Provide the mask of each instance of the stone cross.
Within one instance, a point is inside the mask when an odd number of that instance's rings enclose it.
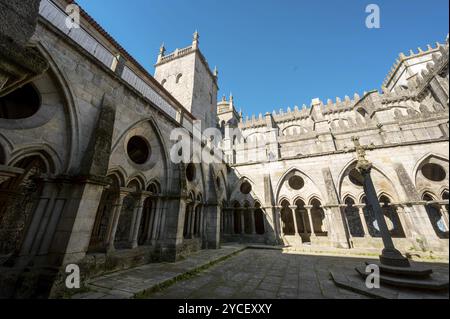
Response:
[[[369,209],[371,209],[379,226],[382,239],[383,240],[384,248],[380,257],[381,264],[398,267],[410,267],[409,260],[406,258],[395,248],[393,240],[388,228],[384,215],[377,197],[376,191],[371,178],[372,163],[366,159],[366,154],[365,147],[360,144],[358,137],[353,137],[352,140],[355,146],[357,158],[358,161],[356,167],[363,177],[364,191],[366,198],[366,204]]]

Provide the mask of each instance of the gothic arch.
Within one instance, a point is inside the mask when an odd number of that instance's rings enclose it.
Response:
[[[62,164],[60,159],[56,151],[50,146],[46,144],[39,144],[37,145],[29,145],[23,146],[19,149],[13,151],[8,165],[11,166],[15,166],[18,162],[27,157],[33,156],[37,156],[42,159],[46,166],[48,173],[53,174],[62,174]]]
[[[418,160],[413,170],[414,185],[419,193],[421,194],[428,191],[436,195],[440,193],[445,189],[448,188],[449,178],[449,162],[447,157],[433,153],[428,153]],[[422,171],[426,168],[427,170],[426,172]],[[439,179],[435,179],[434,177],[440,177]],[[430,174],[431,176],[426,175]]]
[[[317,201],[321,203],[323,202],[320,198],[320,197],[314,194],[308,197],[308,201],[306,201],[310,204],[308,205],[312,205],[312,202],[316,200]]]
[[[376,191],[380,194],[381,193],[392,193],[391,198],[393,197],[396,200],[398,200],[399,196],[393,182],[384,171],[379,168],[375,165],[373,165],[372,170],[372,177]],[[352,187],[352,191],[348,190],[344,190],[344,182],[351,171],[356,167],[357,161],[356,159],[352,159],[347,163],[341,171],[338,178],[338,190],[339,198],[343,198],[343,194],[354,194],[355,197],[357,193],[362,195],[359,196],[364,196],[363,190],[363,186]],[[386,185],[377,185],[376,175],[374,175],[374,172],[389,183],[387,188]],[[362,199],[362,197],[359,198]]]
[[[279,203],[279,200],[280,194],[284,185],[292,175],[299,174],[304,180],[305,184],[310,183],[315,189],[315,191],[312,190],[310,191],[312,194],[317,193],[321,194],[321,190],[319,188],[309,176],[304,172],[300,169],[298,167],[294,166],[287,170],[280,178],[276,186],[275,201]],[[300,192],[303,190],[299,190],[295,192]],[[301,188],[306,190],[306,187]],[[318,195],[320,196],[318,197],[324,197],[322,196]]]
[[[129,188],[132,183],[135,183],[137,185],[138,189],[135,190],[137,191],[142,191],[146,189],[145,187],[147,183],[146,184],[146,179],[144,175],[142,173],[138,173],[128,178],[127,185],[126,187]]]
[[[61,91],[65,101],[64,105],[67,111],[68,126],[67,133],[69,134],[68,138],[70,142],[69,149],[67,156],[67,164],[64,168],[65,173],[78,168],[78,163],[82,158],[77,158],[78,154],[82,154],[80,147],[81,131],[79,128],[79,111],[74,98],[75,94],[73,92],[69,81],[65,80],[68,78],[64,71],[58,67],[58,65],[55,61],[52,56],[42,44],[38,43],[36,47],[38,51],[42,54],[49,64],[49,69],[51,72],[55,77],[60,90]]]
[[[449,159],[446,157],[442,155],[436,153],[430,152],[421,157],[416,163],[413,169],[412,175],[415,179],[420,169],[426,162],[434,159],[438,161],[444,162],[449,163]],[[448,174],[448,169],[447,172]],[[448,180],[448,175],[447,178]]]
[[[124,169],[120,166],[116,166],[108,171],[107,176],[111,176],[112,175],[116,177],[119,182],[120,187],[125,187],[127,179],[127,175]]]
[[[293,203],[293,204],[298,203],[296,202],[301,201],[306,204],[308,201],[309,200],[306,200],[303,196],[299,195],[295,197],[294,196]]]
[[[151,191],[151,189],[157,190],[156,191],[157,194],[161,194],[161,185],[159,181],[157,179],[153,178],[147,184],[145,188],[147,191]]]
[[[133,129],[137,128],[140,124],[145,123],[149,123],[159,144],[161,148],[161,152],[163,161],[165,176],[164,180],[161,185],[163,193],[171,187],[170,182],[172,179],[172,170],[170,169],[171,165],[169,153],[167,146],[162,137],[163,135],[153,117],[147,117],[136,122],[128,126],[116,139],[112,144],[112,154],[116,151],[120,144],[124,139]]]
[[[287,204],[291,205],[291,202],[289,198],[285,196],[284,196],[282,197],[281,197],[277,203],[278,203],[278,206],[283,206],[283,203],[289,203]],[[301,201],[301,198],[299,198],[295,201],[298,201],[300,199]]]

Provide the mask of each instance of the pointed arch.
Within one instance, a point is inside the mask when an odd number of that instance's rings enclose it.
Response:
[[[120,187],[125,187],[127,179],[127,174],[125,170],[120,166],[116,166],[108,171],[107,175],[109,176],[111,175],[115,176],[120,183]]]
[[[441,154],[439,154],[432,152],[428,152],[419,159],[416,163],[413,169],[412,174],[413,178],[415,178],[421,166],[428,160],[432,158],[437,158],[437,159],[448,163],[449,162],[449,158]]]
[[[45,164],[47,169],[47,172],[53,174],[62,174],[62,165],[61,160],[56,152],[50,145],[46,144],[29,144],[22,147],[12,152],[11,157],[8,164],[10,166],[14,166],[21,160],[27,157],[33,156],[37,156],[41,158]]]
[[[321,203],[323,202],[318,195],[314,194],[310,196],[309,197],[307,203],[308,201],[309,205],[312,205],[312,202],[315,201],[319,201],[317,202]]]
[[[128,187],[134,182],[136,182],[139,188],[138,187],[137,191],[142,191],[146,189],[146,186],[147,184],[145,176],[141,173],[136,173],[128,178],[126,186]]]
[[[324,197],[320,189],[314,181],[302,170],[298,167],[296,166],[292,166],[294,167],[289,168],[279,179],[275,188],[276,189],[275,198],[275,202],[279,202],[280,193],[284,184],[288,179],[289,176],[298,173],[305,181],[305,185],[307,181],[313,185],[319,193],[319,197]]]
[[[79,110],[76,103],[75,95],[72,90],[70,82],[66,80],[68,77],[62,69],[61,70],[50,53],[41,43],[37,43],[36,47],[37,49],[47,61],[51,72],[55,77],[66,103],[64,103],[67,113],[68,122],[69,126],[67,132],[70,143],[66,161],[66,165],[63,170],[66,172],[77,168],[80,158],[77,158],[78,154],[82,154],[80,147],[80,141],[82,132],[79,128]]]
[[[121,142],[129,132],[143,123],[149,123],[155,134],[157,140],[161,146],[161,151],[163,159],[165,178],[161,185],[162,189],[162,192],[167,192],[170,187],[170,182],[172,179],[173,170],[170,169],[171,165],[168,147],[164,141],[163,135],[160,130],[158,125],[153,117],[146,117],[129,125],[116,139],[112,144],[112,154],[118,148]]]
[[[347,163],[341,171],[338,177],[338,194],[339,198],[343,198],[343,189],[342,191],[344,180],[348,175],[356,166],[357,160],[353,158],[349,161]],[[372,177],[374,177],[373,172],[380,174],[382,178],[389,182],[390,187],[391,187],[390,191],[395,192],[390,196],[396,200],[400,197],[399,196],[393,182],[384,171],[377,166],[373,164],[372,171]],[[383,188],[381,189],[377,189],[377,192],[381,193],[389,190]],[[363,188],[364,187],[360,186],[362,192]],[[374,183],[375,185],[375,180]]]

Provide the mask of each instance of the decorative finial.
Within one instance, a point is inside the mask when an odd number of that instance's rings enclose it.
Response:
[[[192,45],[193,49],[197,49],[198,48],[199,40],[199,36],[200,38],[198,31],[196,30],[193,35],[193,41]]]
[[[166,51],[165,47],[164,42],[163,42],[160,47],[158,56],[157,61],[157,63],[161,62],[164,56]]]

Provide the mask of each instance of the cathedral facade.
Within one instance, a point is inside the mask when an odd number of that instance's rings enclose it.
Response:
[[[151,75],[83,10],[79,27],[70,26],[65,8],[72,2],[64,0],[30,0],[19,2],[0,1],[6,21],[0,28],[0,235],[0,297],[58,296],[64,265],[79,264],[85,278],[150,262],[175,261],[201,249],[216,249],[227,242],[286,246],[295,249],[305,248],[379,251],[382,243],[374,216],[366,204],[360,175],[356,169],[355,139],[366,147],[367,157],[373,164],[372,177],[391,233],[398,248],[404,252],[433,252],[448,254],[449,114],[448,40],[407,55],[401,54],[383,84],[382,92],[375,91],[325,102],[315,98],[309,106],[295,107],[244,119],[237,110],[233,96],[217,101],[219,78],[218,70],[212,70],[200,49],[200,36],[195,32],[190,46],[167,53],[162,45],[155,66],[155,74]],[[214,161],[195,160],[186,148],[177,145],[183,135],[199,145],[200,153],[215,157]],[[212,127],[220,136],[204,134]]]

